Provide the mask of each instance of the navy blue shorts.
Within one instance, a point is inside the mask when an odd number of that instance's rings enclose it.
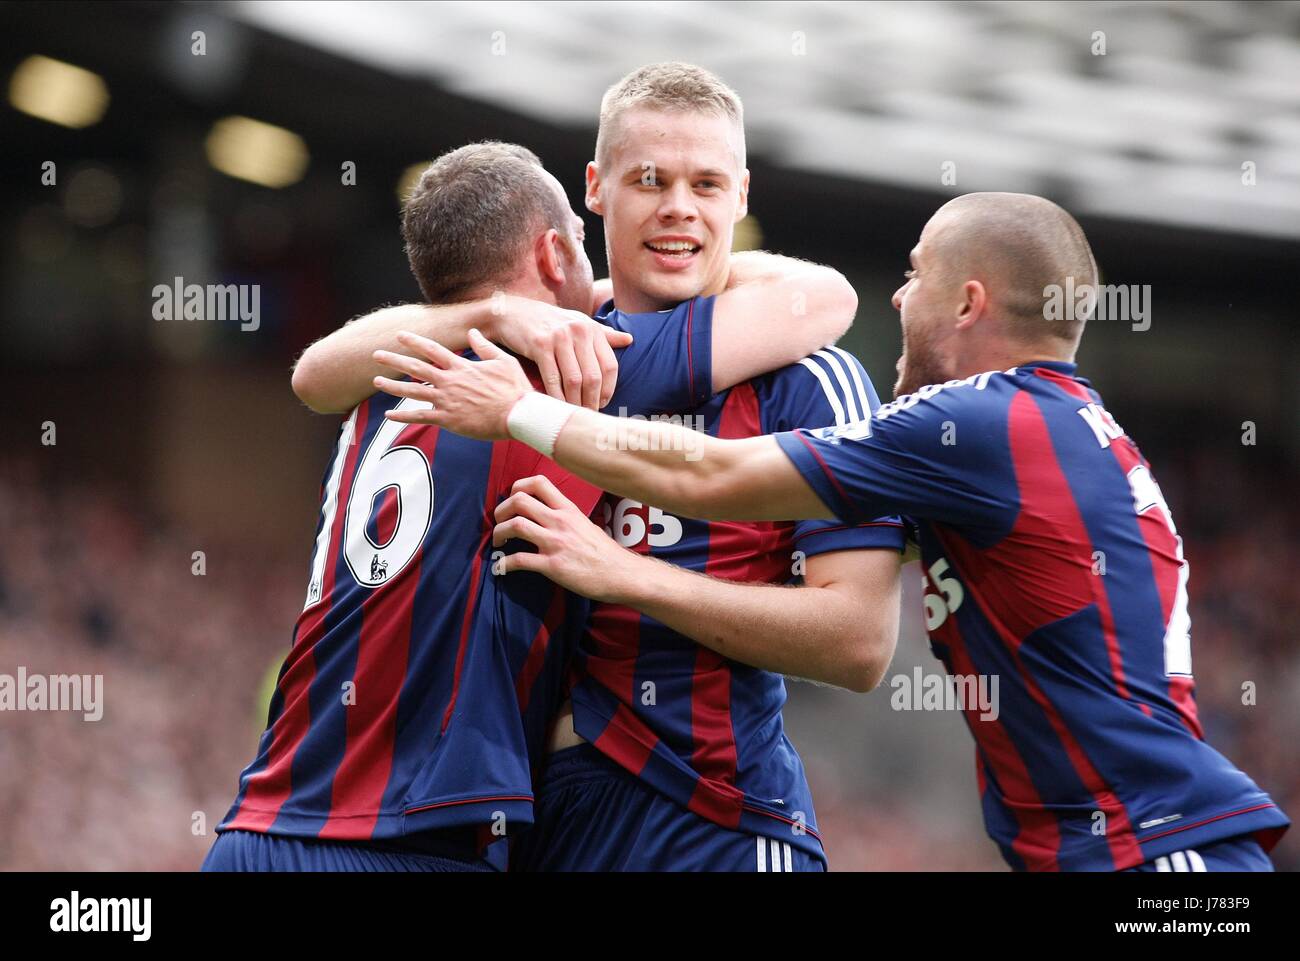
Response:
[[[1173,852],[1127,870],[1133,872],[1272,872],[1274,867],[1266,852],[1254,838],[1248,835],[1242,835],[1196,848]]]
[[[826,871],[825,862],[781,840],[728,829],[684,809],[587,744],[582,744],[552,754],[534,803],[534,824],[515,841],[511,854],[511,870],[536,871],[725,871],[733,872]]]
[[[353,842],[273,835],[243,830],[229,830],[219,834],[203,863],[201,870],[207,872],[472,872],[494,870],[487,862],[471,853],[455,842],[432,839],[424,843],[397,838],[391,843],[380,841]]]

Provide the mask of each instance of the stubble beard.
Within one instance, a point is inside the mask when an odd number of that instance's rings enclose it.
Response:
[[[945,382],[948,378],[942,367],[933,344],[925,335],[915,331],[909,336],[904,334],[903,361],[902,368],[894,386],[894,398],[915,392],[926,385]]]

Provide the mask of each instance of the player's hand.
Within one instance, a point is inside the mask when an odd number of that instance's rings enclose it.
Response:
[[[512,489],[512,494],[496,508],[493,544],[498,547],[515,537],[537,546],[538,553],[519,552],[500,558],[493,572],[504,574],[514,570],[537,571],[565,588],[597,601],[617,603],[624,594],[624,586],[633,582],[638,564],[646,560],[619,545],[584,514],[544,475],[517,480]]]
[[[413,356],[379,350],[374,352],[374,360],[381,365],[409,375],[415,381],[403,381],[377,376],[373,382],[376,388],[394,396],[429,402],[433,408],[414,407],[385,411],[386,418],[403,423],[436,425],[468,437],[485,440],[509,439],[507,417],[516,402],[533,388],[517,360],[488,341],[476,330],[470,330],[470,345],[482,360],[470,361],[424,337],[405,331],[398,333],[398,340]]]
[[[624,347],[632,343],[632,336],[602,324],[582,313],[522,297],[507,295],[494,299],[492,308],[495,318],[487,333],[512,351],[533,361],[538,368],[546,392],[556,398],[597,410],[609,403],[617,383],[618,365],[612,348]]]

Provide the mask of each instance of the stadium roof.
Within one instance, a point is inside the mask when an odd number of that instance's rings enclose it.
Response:
[[[993,189],[1052,193],[1081,213],[1278,237],[1300,237],[1300,4],[932,3],[517,2],[343,3],[248,0],[225,10],[248,23],[391,72],[428,80],[448,90],[574,129],[592,128],[602,90],[635,65],[666,59],[691,60],[715,69],[745,98],[750,151],[791,168],[948,193]],[[940,182],[944,161],[955,163],[956,185]],[[1255,183],[1247,184],[1246,163],[1252,163]]]

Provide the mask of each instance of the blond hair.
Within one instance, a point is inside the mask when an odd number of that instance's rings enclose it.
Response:
[[[724,117],[733,122],[738,134],[738,166],[743,169],[745,165],[745,150],[742,103],[739,96],[715,74],[699,66],[681,62],[666,62],[643,66],[628,74],[608,89],[602,98],[596,146],[596,162],[603,164],[607,157],[610,133],[618,117],[632,108],[645,108],[669,112],[700,112]]]

